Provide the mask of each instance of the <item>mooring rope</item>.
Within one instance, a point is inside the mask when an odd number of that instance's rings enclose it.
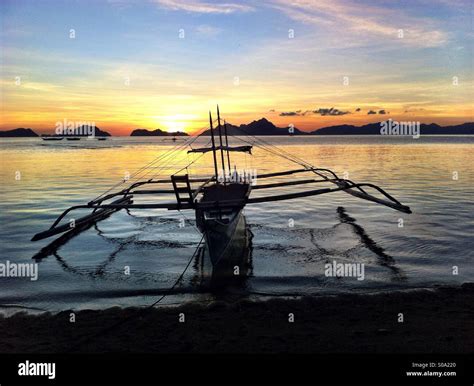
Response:
[[[204,235],[203,234],[194,252],[182,272],[172,286],[159,298],[151,304],[145,307],[140,308],[137,313],[129,316],[106,328],[104,328],[97,332],[87,337],[73,346],[65,352],[74,352],[78,350],[81,346],[89,342],[93,339],[104,335],[112,331],[128,322],[132,321],[138,317],[142,316],[153,308],[163,300],[167,296],[170,294],[183,278],[186,272],[200,249],[202,243],[204,239]]]

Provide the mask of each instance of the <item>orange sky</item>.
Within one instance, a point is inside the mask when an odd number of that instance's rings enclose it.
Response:
[[[279,127],[294,126],[306,131],[338,124],[362,125],[387,119],[449,125],[473,121],[473,113],[472,31],[463,0],[453,3],[437,0],[428,9],[421,0],[400,5],[367,1],[363,4],[347,0],[321,0],[317,2],[272,0],[260,5],[252,2],[219,2],[199,0],[158,0],[141,4],[122,2],[92,2],[44,1],[40,3],[27,0],[2,4],[0,37],[2,63],[0,85],[1,130],[28,127],[40,133],[52,132],[58,121],[87,121],[114,135],[127,135],[136,128],[194,132],[207,125],[208,111],[220,105],[223,118],[236,125],[265,117]],[[333,114],[323,115],[317,111],[332,109]],[[367,115],[370,109],[378,114]]]

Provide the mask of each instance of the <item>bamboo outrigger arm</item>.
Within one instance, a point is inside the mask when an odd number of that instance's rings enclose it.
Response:
[[[174,193],[174,191],[166,190],[160,190],[150,191],[146,190],[132,191],[136,188],[148,184],[171,184],[171,179],[160,179],[156,180],[150,179],[149,180],[137,182],[124,189],[114,193],[107,194],[89,202],[90,205],[99,204],[112,198],[119,196],[124,196],[128,194],[142,194],[161,193]],[[268,178],[312,171],[315,172],[319,171],[330,173],[334,178],[334,180],[340,180],[335,173],[328,169],[314,169],[299,169],[287,171],[264,174],[258,176],[258,178]],[[215,177],[207,178],[197,178],[189,179],[189,183],[196,183],[200,182],[206,184],[215,180]],[[320,182],[331,181],[326,176],[322,175],[324,179]],[[301,182],[295,182],[291,184],[297,185]],[[258,187],[254,187],[251,189],[261,189]],[[272,185],[275,186],[279,185]]]
[[[86,225],[104,219],[114,212],[123,209],[165,209],[169,210],[205,208],[213,207],[220,208],[286,200],[319,195],[341,191],[348,193],[356,197],[384,205],[405,213],[411,213],[410,208],[402,204],[377,185],[366,183],[357,184],[349,180],[329,178],[282,182],[253,186],[252,190],[264,189],[313,183],[330,182],[336,184],[336,188],[325,188],[285,194],[259,197],[251,197],[244,200],[221,200],[213,202],[198,203],[196,198],[213,178],[206,179],[194,179],[194,181],[205,181],[198,188],[192,191],[192,201],[185,204],[172,203],[136,204],[132,202],[133,194],[160,194],[173,193],[175,190],[132,190],[145,184],[158,183],[167,183],[169,180],[151,180],[133,184],[128,188],[92,201],[85,205],[79,205],[68,208],[58,217],[49,229],[33,236],[32,242],[74,229],[69,224],[59,225],[68,213],[80,209],[93,209],[92,213],[76,220],[74,226],[77,230]],[[267,178],[277,175],[285,175],[307,171],[316,171],[307,169],[267,174],[259,177]],[[382,194],[385,198],[378,198],[366,192],[362,187],[369,187]],[[123,197],[108,204],[102,202],[122,194]]]
[[[158,184],[171,183],[171,179],[151,180],[134,183],[127,188],[120,191],[106,195],[91,201],[84,205],[79,205],[73,206],[67,209],[60,214],[49,229],[34,235],[31,241],[35,241],[50,237],[76,228],[79,229],[83,225],[99,221],[107,217],[114,212],[123,209],[161,209],[176,210],[182,207],[176,203],[144,204],[133,204],[132,198],[134,194],[161,194],[174,193],[175,191],[170,189],[156,190],[140,190],[134,191],[135,188],[148,184]],[[74,221],[73,228],[70,224],[58,225],[68,213],[79,209],[92,209],[93,211],[88,215],[81,217]],[[206,185],[215,180],[215,177],[209,178],[201,178],[189,179],[193,182],[203,182],[200,186],[192,192],[193,201]],[[118,196],[124,196],[108,204],[104,204],[103,202]]]
[[[66,214],[73,210],[81,208],[92,208],[87,205],[81,205],[79,206],[73,206],[62,213],[48,230],[35,234],[31,240],[31,241],[35,241],[50,237],[61,233],[70,231],[79,232],[84,229],[89,225],[93,223],[104,219],[121,208],[115,207],[109,207],[97,206],[91,214],[80,218],[75,221],[73,226],[69,223],[58,226],[59,222],[64,218]],[[115,205],[128,205],[132,203],[131,198],[129,196],[118,199],[112,203]]]
[[[380,187],[376,185],[368,183],[355,183],[351,180],[339,178],[332,170],[321,168],[304,168],[302,169],[296,169],[287,171],[264,174],[257,177],[260,178],[265,178],[288,175],[308,172],[312,172],[323,178],[322,180],[316,180],[312,182],[330,182],[339,186],[345,192],[359,198],[364,199],[388,206],[406,213],[411,213],[409,207],[403,205],[397,200]],[[375,197],[368,193],[362,188],[363,186],[372,188],[376,190],[386,197],[389,200],[382,200]],[[303,180],[301,181],[295,181],[291,184],[309,183],[310,180]],[[329,173],[332,178],[329,178],[323,174],[324,172]],[[273,187],[280,186],[284,185],[272,184],[268,184]],[[352,187],[360,191],[358,192],[351,190]],[[254,187],[253,189],[258,189],[258,187]]]

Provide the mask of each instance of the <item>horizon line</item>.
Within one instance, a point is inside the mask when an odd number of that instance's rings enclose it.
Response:
[[[359,125],[355,123],[350,123],[332,124],[327,126],[323,126],[315,129],[300,129],[296,126],[292,127],[306,134],[310,134],[326,128],[341,126],[352,126],[358,128],[372,124],[377,124],[390,120],[398,122],[404,122],[417,123],[421,125],[436,125],[443,128],[468,124],[474,124],[474,120],[454,124],[442,125],[432,121],[428,123],[417,120],[396,120],[392,118],[386,118],[388,119],[372,122],[367,122]],[[159,128],[145,128],[141,127],[131,128],[129,134],[113,134],[106,130],[115,130],[113,129],[105,129],[104,126],[100,127],[95,124],[97,128],[108,133],[110,136],[119,137],[129,137],[134,130],[145,130],[150,132],[159,130],[167,134],[184,134],[188,136],[194,136],[202,131],[209,130],[209,127],[205,127],[188,132],[185,130],[175,130],[171,131]],[[265,120],[280,129],[285,129],[291,127],[290,125],[286,126],[278,126],[266,117],[261,117],[261,118],[253,120],[247,123],[234,124],[227,122],[228,125],[238,127],[248,125],[254,122]],[[7,129],[1,129],[0,132],[5,132],[20,129],[29,129],[36,133],[43,134],[55,134],[52,128],[52,132],[32,127],[20,126],[22,127],[18,127]],[[89,125],[80,125],[84,127]],[[86,122],[84,121],[76,121],[79,122]],[[295,135],[299,135],[296,132]]]

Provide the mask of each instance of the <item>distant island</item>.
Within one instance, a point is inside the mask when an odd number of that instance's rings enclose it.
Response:
[[[260,120],[252,122],[248,124],[241,124],[240,126],[236,126],[228,123],[227,126],[227,135],[245,135],[247,134],[256,136],[259,135],[288,135],[292,134],[299,135],[307,135],[308,133],[302,131],[296,128],[292,128],[292,133],[290,133],[290,128],[288,127],[281,128],[276,126],[265,118],[261,118]],[[206,130],[202,135],[210,135],[210,130]],[[214,131],[217,131],[217,127],[214,127]],[[223,127],[223,124],[220,125]]]
[[[368,124],[362,126],[348,125],[341,125],[325,127],[309,132],[305,132],[293,127],[291,133],[288,127],[277,127],[265,118],[261,118],[260,120],[254,121],[248,124],[242,124],[238,126],[227,124],[227,129],[228,135],[251,135],[255,136],[276,135],[367,135],[380,135],[381,126],[380,122]],[[420,124],[420,135],[474,135],[474,122],[470,122],[457,125],[443,127],[436,124]],[[202,135],[210,135],[210,130],[206,130]],[[216,126],[213,131],[216,132]]]
[[[102,130],[96,126],[83,125],[73,130],[65,129],[64,133],[59,135],[55,132],[50,135],[42,135],[45,136],[53,136],[74,137],[86,137],[90,136],[99,137],[108,137],[112,135],[107,132]]]
[[[4,131],[0,131],[0,137],[38,137],[38,133],[37,135],[32,129],[28,128],[18,128],[16,129]]]
[[[228,135],[278,136],[299,135],[380,135],[381,123],[372,123],[360,126],[350,125],[347,124],[325,127],[309,132],[305,132],[293,127],[291,131],[289,127],[278,127],[264,117],[248,124],[234,125],[227,123],[227,131]],[[420,135],[474,135],[474,122],[468,122],[463,124],[448,126],[441,126],[437,124],[420,124]],[[130,136],[157,136],[174,137],[189,136],[184,132],[169,132],[158,129],[154,130],[140,129],[136,129],[131,132]],[[19,128],[11,130],[0,131],[0,137],[38,137],[39,135],[29,128]],[[79,137],[85,137],[89,131],[87,126],[83,126],[77,131],[84,134],[71,134],[59,135],[66,137],[70,136]],[[94,137],[106,137],[111,136],[111,134],[94,126]],[[43,134],[42,137],[58,137],[56,133],[50,134]],[[205,136],[210,135],[210,130],[208,129],[201,134]],[[213,129],[217,134],[217,127]]]
[[[95,126],[90,130],[89,126],[83,125],[76,129],[74,133],[69,134],[68,132],[59,135],[54,132],[50,134],[42,134],[41,137],[86,137],[91,135],[87,133],[93,132],[93,136],[98,137],[107,137],[111,136],[111,134]],[[0,137],[40,137],[36,132],[29,128],[18,128],[12,130],[0,131]]]
[[[140,129],[136,129],[131,132],[130,136],[188,136],[188,134],[183,132],[168,132],[158,129],[154,130]]]
[[[361,126],[347,125],[341,125],[326,127],[310,132],[311,135],[380,135],[381,123],[373,123]],[[431,124],[420,124],[420,135],[474,135],[474,122],[470,122],[463,124],[443,127],[433,123]]]

